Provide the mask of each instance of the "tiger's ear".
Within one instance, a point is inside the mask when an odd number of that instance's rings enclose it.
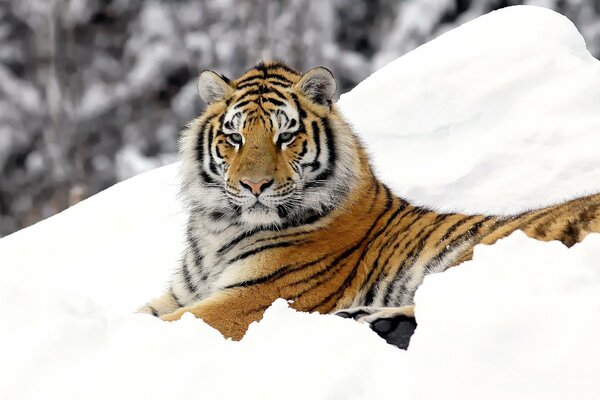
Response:
[[[229,79],[221,75],[209,70],[203,70],[199,77],[197,86],[200,97],[209,105],[226,99],[230,95],[232,94],[234,90],[229,83]]]
[[[297,88],[313,101],[319,104],[326,105],[333,99],[336,91],[336,83],[331,71],[323,67],[316,67],[305,73],[295,87]]]

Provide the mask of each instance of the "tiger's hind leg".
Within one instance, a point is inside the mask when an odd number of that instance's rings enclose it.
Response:
[[[417,326],[417,323],[414,314],[414,306],[392,307],[376,307],[363,306],[336,311],[335,314],[342,317],[355,319],[356,321],[369,324],[370,328],[388,343],[396,346],[402,349],[407,349],[411,338]]]

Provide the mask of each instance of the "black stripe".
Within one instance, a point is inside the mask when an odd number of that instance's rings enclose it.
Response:
[[[235,108],[241,108],[254,101],[255,100],[246,100],[238,103],[233,107]]]
[[[478,216],[474,215],[470,216],[467,216],[461,219],[451,226],[445,233],[440,240],[440,243],[446,241],[454,232],[457,229],[461,226],[465,224],[466,222],[479,217]]]
[[[530,227],[533,223],[538,221],[550,215],[551,217],[555,210],[556,209],[550,206],[549,208],[543,211],[539,210],[534,211],[528,219],[521,224],[520,223],[518,229],[525,230]],[[513,221],[521,217],[521,215],[518,215],[514,217],[509,217],[509,221]],[[539,212],[539,214],[535,213]],[[490,232],[490,234],[492,233],[494,232]],[[540,222],[543,223],[545,222]]]
[[[320,168],[320,164],[319,159],[321,151],[321,132],[318,124],[317,121],[312,121],[311,125],[312,131],[313,141],[315,142],[316,152],[314,160],[312,163],[313,168],[313,172]]]
[[[204,158],[206,150],[205,145],[205,131],[211,122],[207,122],[206,124],[201,127],[199,134],[198,141],[196,145],[196,158],[199,163],[200,169],[199,174],[203,182],[209,184],[213,184],[218,183],[208,175],[204,169]]]
[[[182,270],[184,281],[186,285],[187,290],[192,294],[195,294],[197,290],[197,287],[192,280],[186,261],[184,259],[182,266]]]
[[[215,152],[217,156],[218,157],[222,160],[225,158],[223,157],[221,152],[220,151],[218,146],[215,146]]]
[[[336,156],[335,144],[333,134],[329,125],[329,121],[325,117],[322,121],[324,128],[328,153],[328,158],[327,165],[324,171],[319,174],[315,179],[315,180],[320,182],[311,182],[307,183],[306,187],[318,187],[324,185],[323,181],[327,180],[332,174],[334,169],[334,165],[337,157]]]
[[[281,75],[278,76],[270,75],[266,80],[268,83],[280,86],[286,88],[290,88],[292,85],[292,83]]]
[[[188,223],[187,238],[194,257],[195,267],[199,269],[201,269],[203,257],[202,253],[197,242],[193,236],[192,231],[191,225],[192,224]]]
[[[238,261],[267,250],[275,248],[282,248],[302,244],[308,242],[305,240],[297,240],[293,241],[287,241],[267,244],[242,253],[228,261],[228,265]]]
[[[245,100],[249,97],[254,96],[258,96],[259,98],[262,93],[260,89],[252,89],[254,90],[249,90],[239,97],[241,98],[237,99],[242,101]],[[258,99],[254,99],[255,102]]]
[[[201,166],[203,166],[204,152],[204,132],[206,128],[206,123],[200,127],[199,131],[198,140],[197,140],[195,149],[196,153],[196,160],[199,162]]]
[[[280,98],[284,98],[282,99],[287,100],[287,98],[285,94],[277,88],[272,86],[269,86],[267,91],[264,91],[263,94],[269,94],[274,93]]]
[[[268,80],[275,80],[280,81],[286,84],[292,84],[293,82],[283,75],[275,73],[269,72],[269,73],[266,78]]]
[[[148,306],[153,316],[158,317],[159,315],[158,311],[153,307],[149,305]]]
[[[277,119],[280,126],[284,126],[288,124],[289,120],[289,118],[285,112],[281,110],[277,110],[275,113]]]
[[[287,209],[282,205],[277,205],[279,206],[276,206],[278,216],[283,219],[288,217],[289,213]]]
[[[292,93],[290,94],[295,105],[299,113],[299,116],[301,120],[307,117],[307,114],[305,110],[301,107],[298,97],[295,93]]]
[[[272,236],[265,238],[259,239],[253,242],[252,245],[254,245],[267,241],[279,240],[284,239],[288,239],[290,238],[308,234],[313,233],[322,229],[324,228],[319,228],[317,229],[305,230],[297,232]]]
[[[372,179],[375,184],[375,192],[373,196],[373,200],[367,211],[367,213],[370,213],[377,202],[377,198],[379,194],[380,190],[380,184],[378,180],[373,177],[372,178]]]
[[[254,229],[256,230],[247,231],[239,235],[223,246],[217,251],[217,255],[222,256],[225,252],[229,250],[234,246],[243,240],[252,236],[256,234],[257,233],[263,231],[260,229]]]
[[[364,305],[368,305],[367,306],[372,304],[375,296],[375,292],[377,291],[377,283],[381,274],[380,270],[374,282],[370,287],[365,296],[364,303]],[[373,272],[379,269],[379,261],[378,257],[375,261],[373,266],[368,276],[365,280],[365,282],[368,282]]]
[[[179,308],[184,307],[184,305],[179,298],[175,293],[172,286],[169,288],[169,292],[175,301]]]
[[[264,112],[258,115],[258,116],[262,123],[264,127],[266,127],[270,125],[270,118],[268,117],[266,112]],[[261,107],[262,109],[262,104]]]
[[[212,125],[209,127],[208,134],[208,142],[207,147],[208,145],[209,163],[209,168],[211,172],[215,175],[219,176],[219,175],[215,161],[211,150],[213,141],[214,133],[214,129]]]
[[[235,88],[237,90],[241,90],[249,87],[256,86],[263,84],[275,85],[287,88],[291,87],[291,82],[281,75],[270,75],[265,78],[261,76],[256,76],[240,81]]]
[[[200,173],[200,177],[201,177],[204,183],[211,184],[216,184],[217,182],[213,179],[203,170]]]
[[[266,76],[267,71],[267,67],[263,61],[260,61],[254,68],[254,69],[260,72],[261,72],[263,77]]]
[[[298,154],[298,157],[301,158],[307,153],[308,149],[308,142],[309,141],[305,140],[302,145],[302,149],[301,150]]]
[[[248,81],[243,81],[234,88],[237,90],[241,90],[249,87],[256,86],[264,79],[261,77],[254,77],[251,79],[246,80]]]
[[[213,211],[208,214],[211,219],[215,220],[219,220],[226,216],[226,214],[220,211]]]
[[[334,207],[328,207],[326,208],[317,210],[311,209],[306,211],[301,215],[296,216],[292,219],[285,222],[280,229],[284,229],[296,227],[308,224],[312,224],[325,217],[333,210],[336,208]]]
[[[263,74],[259,74],[261,75],[254,75],[241,79],[237,81],[236,82],[237,85],[241,84],[254,80],[259,79],[263,79]]]
[[[228,84],[230,84],[231,80],[230,82],[230,79],[225,76],[221,74],[216,74],[220,76],[220,78]]]
[[[283,62],[278,61],[269,66],[269,70],[278,69],[282,69],[287,72],[294,75],[300,75],[298,72],[291,68]],[[271,73],[273,72],[269,71],[269,75],[273,74]]]
[[[279,100],[269,97],[262,96],[261,98],[264,104],[264,102],[267,102],[273,104],[276,106],[282,107],[286,105],[287,104]]]
[[[233,284],[225,287],[225,289],[250,286],[278,279],[295,271],[303,269],[318,263],[325,259],[327,256],[322,256],[316,260],[306,263],[299,265],[288,265],[284,266],[273,272],[267,275],[249,280]]]
[[[294,161],[292,161],[292,162],[288,164],[296,174],[301,175],[301,166],[299,165]]]

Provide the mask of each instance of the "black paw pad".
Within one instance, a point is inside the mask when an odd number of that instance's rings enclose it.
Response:
[[[407,349],[411,338],[416,328],[417,324],[414,318],[402,315],[394,317],[377,319],[370,324],[372,330],[374,331],[388,343],[396,346],[402,349]]]

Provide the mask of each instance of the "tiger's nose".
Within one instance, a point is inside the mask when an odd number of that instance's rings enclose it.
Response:
[[[253,194],[258,197],[261,193],[273,184],[274,180],[265,178],[257,182],[255,182],[249,179],[244,179],[240,180],[240,185],[248,190]]]

